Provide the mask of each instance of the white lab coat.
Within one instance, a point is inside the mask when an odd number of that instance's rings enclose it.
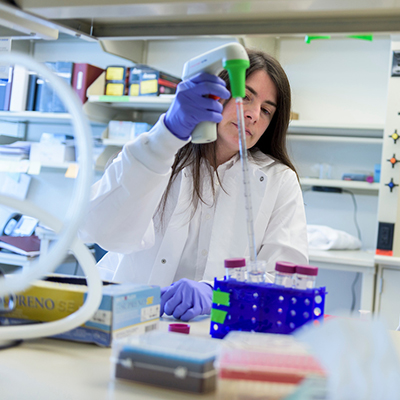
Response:
[[[173,282],[188,234],[188,206],[191,196],[191,175],[184,169],[178,176],[170,193],[171,197],[167,207],[164,234],[155,228],[154,215],[170,176],[170,168],[177,150],[186,143],[170,133],[165,126],[162,117],[150,132],[140,135],[138,139],[125,145],[120,155],[105,172],[102,178],[93,186],[90,207],[80,233],[81,239],[87,242],[94,242],[109,251],[98,264],[104,279],[120,282],[146,283],[167,286]],[[301,190],[295,174],[291,169],[263,154],[263,161],[256,166],[251,156],[249,168],[255,234],[258,259],[267,260],[267,271],[273,271],[277,260],[289,261],[303,264],[308,262],[308,247],[305,214]],[[224,259],[248,256],[248,240],[241,163],[237,162],[226,172],[222,183],[226,193],[221,190],[217,201],[207,261],[203,279],[208,282],[224,276]]]

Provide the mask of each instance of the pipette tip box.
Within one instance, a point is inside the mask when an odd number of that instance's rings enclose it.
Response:
[[[136,334],[140,334],[157,328],[159,324],[160,300],[160,287],[148,285],[130,284],[116,284],[109,282],[103,282],[102,299],[99,308],[92,317],[84,324],[74,329],[55,336],[56,338],[82,342],[93,343],[102,346],[111,346],[114,339]],[[52,274],[42,280],[36,281],[26,290],[15,295],[16,299],[16,306],[14,310],[0,317],[1,322],[8,324],[15,324],[52,321],[64,318],[76,311],[84,304],[87,294],[86,278],[57,274]]]
[[[311,321],[322,321],[323,317],[326,291],[324,287],[312,289],[302,289],[288,288],[269,283],[252,283],[237,281],[232,279],[226,280],[215,279],[211,315],[210,335],[215,338],[222,338],[231,331],[248,331],[272,333],[289,334],[301,326]]]
[[[220,343],[209,338],[198,337],[174,332],[153,331],[145,334],[114,341],[112,348],[113,375],[116,378],[189,392],[206,393],[216,389],[216,372],[214,363]]]

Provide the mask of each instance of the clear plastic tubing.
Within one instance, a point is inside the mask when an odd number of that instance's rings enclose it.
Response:
[[[290,288],[295,286],[296,268],[296,264],[289,262],[277,261],[275,267],[275,277],[274,284]]]
[[[230,279],[234,279],[238,281],[245,281],[246,262],[244,258],[230,258],[232,259],[227,259],[224,261],[225,269],[225,275],[227,280]]]
[[[298,289],[311,289],[315,287],[316,278],[318,273],[318,268],[314,266],[306,265],[296,265],[296,280],[295,287]]]
[[[256,263],[257,255],[255,243],[255,238],[252,206],[248,164],[248,159],[246,141],[246,133],[244,119],[242,97],[236,97],[236,103],[237,119],[239,142],[239,149],[242,168],[243,179],[245,199],[247,225],[247,229],[250,260],[248,274],[249,280],[251,281],[252,274],[257,274],[257,271],[252,271],[256,267]]]

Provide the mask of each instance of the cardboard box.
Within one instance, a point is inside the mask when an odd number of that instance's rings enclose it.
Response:
[[[145,65],[137,64],[135,67],[131,68],[129,80],[129,90],[128,94],[131,96],[147,96],[151,95],[156,96],[162,94],[175,94],[177,86],[181,79],[168,74]]]
[[[98,311],[84,324],[72,330],[55,336],[56,338],[93,343],[103,346],[111,346],[113,339],[122,338],[134,334],[141,334],[158,328],[160,305],[160,288],[156,286],[133,284],[116,284],[108,282],[103,282],[103,297]],[[11,324],[16,324],[39,321],[44,322],[56,320],[66,317],[76,311],[84,304],[87,294],[86,278],[53,274],[42,280],[34,282],[30,288],[16,295],[16,306],[14,310],[0,317],[1,322]]]
[[[128,95],[128,86],[129,74],[130,68],[121,66],[109,66],[106,70],[106,78],[105,95],[119,96]]]

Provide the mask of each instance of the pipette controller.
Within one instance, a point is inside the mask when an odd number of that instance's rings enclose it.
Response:
[[[232,98],[243,98],[245,95],[245,74],[246,70],[249,66],[249,59],[246,51],[242,45],[234,42],[223,45],[193,58],[186,62],[183,68],[182,79],[185,80],[190,78],[201,72],[206,72],[211,74],[218,75],[224,68],[228,71],[230,82]],[[207,143],[217,140],[217,128],[216,123],[209,121],[204,121],[197,125],[191,136],[193,143]]]

